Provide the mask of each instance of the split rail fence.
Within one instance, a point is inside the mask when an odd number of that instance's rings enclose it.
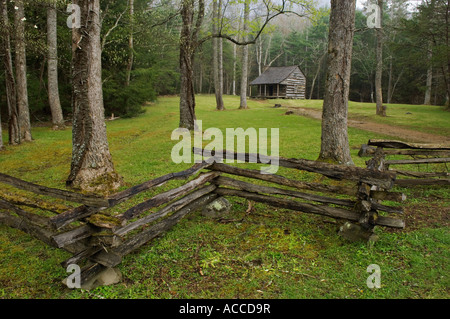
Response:
[[[376,226],[404,228],[404,221],[398,217],[402,212],[401,208],[383,204],[384,200],[400,202],[405,199],[404,194],[390,191],[395,182],[396,176],[394,172],[383,172],[373,169],[335,165],[308,160],[279,158],[279,166],[294,170],[295,175],[301,175],[302,171],[317,174],[322,180],[318,182],[309,182],[273,174],[263,174],[258,170],[221,163],[219,158],[244,158],[248,163],[254,154],[239,154],[225,151],[216,154],[184,171],[168,174],[135,186],[105,198],[85,195],[65,190],[50,188],[24,181],[4,174],[0,174],[0,184],[9,184],[8,190],[0,191],[0,223],[19,229],[52,246],[71,252],[71,257],[61,263],[64,268],[71,264],[83,266],[81,270],[81,285],[106,269],[115,267],[121,263],[121,259],[171,228],[189,213],[199,210],[219,197],[237,197],[295,211],[320,215],[355,222],[370,232]],[[181,185],[148,197],[137,204],[129,200],[140,194],[145,195],[168,182],[176,179],[186,179]],[[123,203],[128,205],[121,213],[110,213],[111,209]],[[257,155],[258,163],[268,163],[269,157]],[[27,195],[17,195],[18,191],[12,191],[10,187],[26,191]],[[68,206],[67,202],[79,204],[73,207]]]
[[[412,187],[422,185],[432,185],[441,186],[450,185],[450,175],[447,163],[450,163],[450,145],[434,144],[425,144],[411,143],[393,140],[388,140],[370,139],[367,144],[362,145],[358,155],[361,157],[371,157],[380,163],[380,169],[384,171],[394,172],[399,178],[396,179],[395,184],[401,187]],[[399,169],[398,166],[405,166],[411,169]],[[410,167],[417,167],[414,171]],[[390,158],[395,157],[395,159]]]

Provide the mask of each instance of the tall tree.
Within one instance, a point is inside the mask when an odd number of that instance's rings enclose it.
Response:
[[[65,127],[62,109],[61,106],[58,85],[58,64],[57,41],[57,15],[56,0],[51,0],[48,5],[47,12],[47,42],[48,50],[47,55],[48,71],[47,69],[48,77],[48,92],[49,102],[52,118],[53,129],[62,129]]]
[[[427,63],[428,67],[427,69],[426,84],[426,88],[424,102],[425,105],[430,105],[431,103],[431,93],[433,77],[433,62],[432,64],[433,54],[432,52],[433,48],[433,43],[432,39],[428,39],[427,58]],[[431,10],[434,10],[435,6],[435,0],[431,0],[429,4]],[[429,31],[433,32],[432,30]]]
[[[428,66],[426,80],[426,88],[424,101],[424,105],[431,105],[431,94],[433,78],[433,74],[432,55],[432,45],[431,40],[428,46],[427,62]]]
[[[117,189],[121,184],[121,177],[116,173],[108,145],[104,113],[102,83],[101,47],[100,34],[101,30],[100,15],[100,0],[75,0],[74,3],[80,7],[80,28],[74,27],[72,31],[72,83],[73,87],[72,100],[73,121],[72,126],[72,152],[71,171],[66,183],[69,186],[92,192],[106,192]]]
[[[182,24],[180,39],[180,71],[181,75],[180,106],[180,120],[179,127],[194,130],[196,117],[195,112],[194,79],[194,72],[193,72],[195,52],[199,44],[198,36],[204,17],[204,0],[198,0],[198,5],[197,14],[195,18],[195,0],[182,0],[181,8]]]
[[[128,42],[129,48],[129,54],[126,73],[126,86],[130,85],[131,76],[131,72],[133,67],[134,57],[134,4],[134,0],[129,0],[129,19],[130,23],[129,44]]]
[[[16,80],[17,97],[20,134],[22,140],[27,141],[31,141],[32,139],[30,117],[28,98],[27,75],[26,56],[25,33],[25,28],[24,24],[26,19],[24,12],[24,0],[14,0],[15,8],[14,13],[15,35],[15,58]]]
[[[225,110],[223,99],[223,42],[222,38],[215,37],[212,41],[213,41],[213,71],[215,91],[216,103],[216,110]],[[213,20],[212,24],[213,30],[213,34],[217,34],[220,27],[222,5],[222,0],[213,0]]]
[[[232,43],[233,47],[233,60],[232,79],[232,95],[236,95],[237,83],[237,75],[238,55],[238,49],[237,51],[238,44],[236,43]],[[241,27],[242,19],[238,18],[238,23],[237,30],[240,31]],[[241,15],[241,10],[240,8],[233,14],[236,16],[240,17]]]
[[[243,49],[242,58],[241,86],[240,87],[240,104],[239,109],[248,109],[247,100],[248,76],[248,60],[249,50],[248,45],[244,45]],[[248,0],[244,0],[244,18],[243,25],[244,41],[248,40],[249,24],[250,5]]]
[[[12,62],[11,46],[10,42],[11,26],[9,22],[7,3],[7,0],[0,0],[0,9],[1,13],[0,22],[1,27],[0,31],[2,36],[2,47],[3,63],[5,71],[6,94],[8,114],[8,126],[9,144],[12,145],[20,144],[21,142],[18,114],[18,110],[16,94],[16,90],[14,74]]]
[[[382,24],[383,22],[383,6],[384,0],[378,0],[379,14],[378,19],[380,19],[379,24],[380,28],[376,28],[377,43],[376,52],[376,71],[375,80],[376,102],[376,114],[380,116],[386,116],[386,108],[383,104],[382,80],[383,68],[383,37],[384,37]]]
[[[232,95],[236,95],[236,77],[237,59],[237,46],[234,42],[233,45],[233,62],[232,79]]]
[[[356,5],[355,0],[331,0],[331,7],[329,33],[327,67],[326,88],[323,106],[322,124],[321,147],[319,160],[328,161],[344,164],[353,164],[350,152],[347,129],[348,105],[350,82],[353,40],[355,20],[355,9]]]

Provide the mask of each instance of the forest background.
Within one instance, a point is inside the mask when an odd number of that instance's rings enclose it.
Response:
[[[172,0],[151,1],[145,0],[133,0],[133,11],[129,1],[116,1],[102,0],[101,4],[102,12],[102,56],[104,104],[106,116],[134,117],[141,113],[145,102],[156,100],[158,96],[178,94],[180,90],[179,45],[182,22],[178,5]],[[448,101],[447,89],[448,73],[448,23],[438,12],[446,9],[447,1],[425,1],[420,5],[412,5],[411,1],[390,0],[383,3],[383,33],[382,88],[385,103],[422,104],[445,105]],[[249,45],[248,70],[248,83],[259,75],[268,66],[298,65],[307,77],[307,87],[306,98],[311,99],[324,99],[329,19],[329,7],[323,6],[318,8],[313,16],[303,17],[293,14],[280,15],[271,21],[253,45]],[[29,0],[25,7],[25,33],[27,74],[30,117],[32,122],[47,122],[52,118],[49,105],[47,26],[47,0]],[[377,41],[376,30],[367,27],[367,1],[358,1],[353,53],[350,100],[361,102],[375,102],[376,49]],[[70,14],[67,10],[68,1],[57,1],[57,39],[59,92],[64,118],[70,121],[72,88],[71,83],[71,29],[65,24]],[[220,38],[221,59],[223,70],[223,94],[239,95],[241,82],[242,54],[245,47]],[[194,88],[196,94],[214,94],[213,41],[205,41],[195,54],[194,73]],[[226,15],[220,18],[235,29],[234,37],[238,42],[243,40],[243,6],[237,2],[223,1],[222,10]],[[265,19],[257,12],[262,12],[263,1],[253,1],[250,7],[250,32],[260,29]],[[208,2],[201,33],[206,36],[213,31],[213,2]],[[5,72],[0,74],[0,89],[1,103],[6,105]],[[2,118],[8,119],[6,108],[1,108]]]

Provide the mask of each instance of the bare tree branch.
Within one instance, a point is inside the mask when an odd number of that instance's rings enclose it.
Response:
[[[245,41],[240,41],[236,39],[234,35],[225,33],[223,31],[223,20],[221,21],[218,32],[213,34],[209,34],[198,41],[198,46],[209,40],[213,38],[221,38],[226,39],[233,43],[237,45],[243,46],[251,44],[255,44],[258,39],[261,35],[264,30],[271,21],[277,17],[284,14],[291,14],[295,15],[299,17],[307,17],[310,12],[308,5],[303,7],[308,11],[308,13],[302,14],[289,9],[285,6],[289,3],[289,0],[282,0],[281,5],[274,5],[273,1],[267,0],[263,0],[263,2],[265,9],[264,21],[262,25],[258,30],[253,38]],[[223,11],[227,6],[225,4]],[[224,11],[222,15],[224,17]]]
[[[120,13],[120,14],[116,20],[114,24],[106,33],[103,37],[101,45],[101,50],[103,51],[106,44],[107,44],[106,39],[107,41],[107,38],[114,29],[117,28],[118,25],[120,21],[123,16],[128,10],[128,3],[124,11]]]

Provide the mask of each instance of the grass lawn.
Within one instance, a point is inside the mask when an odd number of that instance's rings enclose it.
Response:
[[[242,199],[230,199],[234,205],[229,222],[224,223],[202,217],[198,212],[188,216],[163,236],[144,246],[138,251],[125,257],[119,268],[123,275],[123,281],[117,285],[97,288],[91,291],[67,289],[60,281],[68,275],[59,263],[69,257],[68,253],[49,247],[22,232],[0,225],[0,298],[293,298],[448,298],[450,285],[448,276],[450,259],[448,218],[450,202],[450,189],[446,187],[437,188],[421,187],[411,190],[403,190],[408,196],[405,206],[406,230],[375,229],[381,239],[372,246],[362,243],[349,243],[337,235],[338,224],[334,220],[256,204],[251,214],[246,214],[247,202]],[[171,132],[178,127],[178,97],[162,97],[156,102],[146,106],[146,113],[135,119],[121,119],[107,123],[109,142],[116,168],[126,182],[128,187],[165,174],[187,168],[190,164],[174,164],[171,160],[171,149],[178,141],[171,141]],[[320,148],[320,121],[298,116],[285,116],[285,110],[271,108],[277,101],[249,101],[250,110],[237,110],[239,97],[224,96],[226,111],[215,111],[214,96],[202,95],[197,97],[197,118],[203,121],[203,128],[280,128],[280,156],[317,159]],[[34,141],[20,146],[10,147],[0,154],[0,172],[52,187],[64,188],[64,182],[69,173],[71,152],[71,130],[56,131],[43,127],[33,128]],[[381,119],[371,115],[375,110],[375,105],[351,102],[350,113],[393,124],[450,137],[449,114],[438,107],[400,105],[387,108],[389,117]],[[384,136],[349,127],[349,137],[354,163],[359,166],[365,166],[365,160],[357,156],[359,147],[370,138],[388,138]],[[366,284],[367,266],[377,264],[381,269],[381,289],[369,289]],[[283,105],[320,108],[321,101],[280,101]],[[407,111],[411,117],[403,116]]]
[[[431,133],[440,135],[450,137],[450,112],[446,112],[442,106],[426,105],[387,104],[387,117],[382,117],[375,115],[375,104],[371,103],[355,102],[349,101],[349,116],[355,119],[361,119],[373,122],[387,124],[395,126],[407,128],[427,133]],[[274,100],[274,103],[279,103],[286,106],[290,106],[316,109],[321,111],[324,100],[307,100],[299,103],[294,100]]]

